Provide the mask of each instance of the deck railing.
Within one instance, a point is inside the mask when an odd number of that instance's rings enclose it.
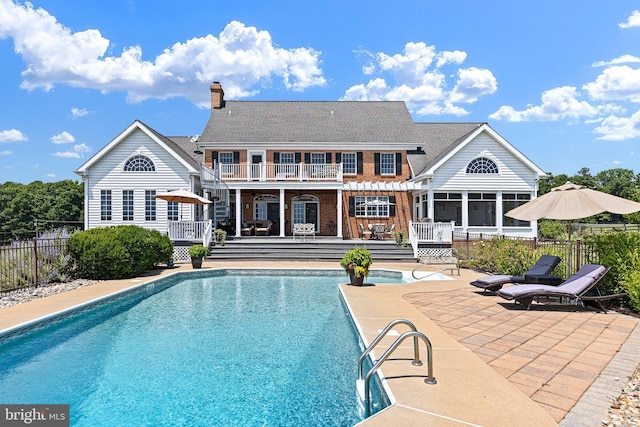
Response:
[[[414,256],[418,257],[418,249],[421,243],[453,245],[453,230],[456,222],[437,223],[429,222],[410,222],[409,231],[409,240],[414,252]]]
[[[168,221],[168,236],[173,241],[186,241],[202,243],[203,245],[208,246],[212,238],[212,220],[205,221]]]
[[[334,164],[273,164],[269,163],[249,164],[218,164],[214,165],[218,170],[220,179],[224,181],[336,181],[340,182],[343,180],[342,167],[342,163]]]

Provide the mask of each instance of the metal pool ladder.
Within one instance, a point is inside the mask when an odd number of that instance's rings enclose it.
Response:
[[[418,331],[414,324],[408,320],[404,319],[396,319],[388,324],[378,335],[365,350],[359,359],[358,366],[358,372],[357,389],[364,403],[365,415],[369,417],[371,410],[370,381],[373,375],[403,341],[409,337],[413,337],[414,345],[414,358],[412,362],[413,366],[422,366],[422,362],[420,359],[418,341],[420,338],[425,343],[427,351],[427,362],[428,368],[427,377],[424,381],[428,384],[436,384],[437,382],[433,374],[432,344],[426,335]],[[394,342],[384,353],[379,360],[374,361],[372,367],[368,372],[363,381],[363,364],[366,357],[383,338],[387,335],[391,328],[399,324],[406,324],[411,330],[402,334]]]

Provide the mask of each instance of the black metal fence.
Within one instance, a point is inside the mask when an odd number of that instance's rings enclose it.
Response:
[[[502,239],[517,240],[529,246],[533,249],[548,248],[550,252],[566,254],[565,260],[570,267],[572,275],[580,266],[589,263],[599,263],[598,257],[594,247],[581,240],[568,241],[564,240],[512,237],[508,236],[498,236]],[[474,255],[474,246],[481,241],[488,241],[498,237],[494,234],[470,233],[454,232],[454,244],[463,259],[473,259]]]
[[[11,291],[32,286],[37,286],[63,280],[70,258],[68,254],[66,237],[42,237],[26,240],[0,241],[0,293]]]

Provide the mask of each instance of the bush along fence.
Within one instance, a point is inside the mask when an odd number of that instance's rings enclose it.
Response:
[[[532,238],[524,238],[475,233],[462,233],[456,232],[454,236],[454,245],[458,250],[461,257],[467,260],[475,260],[483,250],[481,242],[502,241],[502,245],[514,245],[523,247],[534,256],[546,254],[561,256],[562,262],[556,270],[564,272],[561,276],[566,277],[573,275],[582,265],[589,263],[600,263],[600,257],[594,239],[576,240],[569,241],[565,240]]]
[[[43,285],[48,283],[64,281],[69,278],[70,259],[67,248],[68,236],[67,231],[58,231],[40,235],[38,238],[0,242],[0,293],[11,291],[26,287]]]
[[[599,284],[600,291],[604,294],[614,294],[626,292],[629,297],[628,302],[636,313],[640,313],[640,232],[622,231],[584,235],[579,239],[571,241],[516,238],[510,238],[502,236],[459,233],[454,237],[454,243],[461,255],[463,266],[489,272],[513,275],[522,275],[542,254],[557,255],[563,260],[561,262],[552,273],[565,279],[572,275],[584,264],[601,264],[612,268]]]

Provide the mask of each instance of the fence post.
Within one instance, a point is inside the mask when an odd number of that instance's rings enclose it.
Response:
[[[33,252],[34,256],[33,259],[34,259],[33,264],[33,285],[36,286],[38,285],[38,263],[37,242],[37,238],[33,238]]]

